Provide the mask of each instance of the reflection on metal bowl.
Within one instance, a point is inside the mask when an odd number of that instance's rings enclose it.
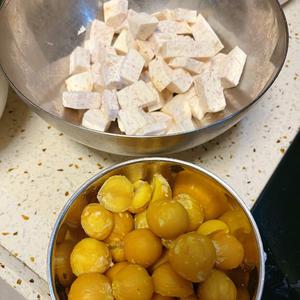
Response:
[[[193,164],[178,160],[165,158],[142,158],[115,165],[99,173],[84,184],[70,199],[60,214],[53,230],[50,241],[48,253],[48,280],[50,287],[51,296],[53,300],[61,300],[66,299],[66,289],[59,284],[58,278],[55,273],[55,250],[57,245],[70,238],[77,242],[86,236],[80,226],[81,214],[85,206],[89,203],[98,202],[96,197],[99,190],[103,183],[112,175],[125,175],[129,178],[134,174],[140,178],[150,181],[154,173],[161,173],[171,184],[176,174],[184,170],[189,173],[192,177],[205,183],[205,190],[215,194],[214,199],[218,199],[214,206],[216,212],[223,214],[221,218],[225,218],[226,213],[220,212],[220,208],[224,207],[224,202],[228,208],[226,212],[239,211],[239,219],[246,220],[248,231],[240,236],[243,240],[245,249],[247,243],[247,254],[244,259],[245,265],[251,261],[251,268],[247,266],[249,273],[249,281],[248,288],[251,295],[251,299],[256,300],[261,299],[264,282],[265,269],[264,262],[264,253],[261,238],[254,220],[249,210],[239,197],[229,186],[216,176],[202,168]],[[236,230],[237,234],[242,233]]]

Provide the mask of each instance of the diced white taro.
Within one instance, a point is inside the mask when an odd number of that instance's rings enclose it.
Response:
[[[179,131],[175,122],[176,121],[173,121],[167,132],[167,134],[175,134],[179,133]]]
[[[118,27],[114,28],[115,32],[115,33],[119,33],[124,30],[124,29],[129,30],[129,28],[128,17],[137,14],[137,12],[131,9],[129,9],[127,15],[127,17]]]
[[[222,63],[220,64],[219,71],[219,75],[221,79],[222,85],[225,89],[230,88],[236,87],[239,83],[246,63],[247,56],[239,47],[235,47],[226,57]]]
[[[146,67],[153,58],[154,58],[155,54],[155,47],[154,43],[149,41],[144,41],[138,40],[136,41],[137,47],[137,49],[139,52],[143,57],[145,61],[145,65]]]
[[[136,13],[138,14],[128,16],[129,27],[130,31],[132,34],[134,39],[146,40],[152,35],[156,28],[158,24],[158,20],[154,17],[148,14],[144,13]]]
[[[187,36],[178,36],[177,39],[169,41],[164,42],[161,48],[160,53],[163,58],[188,57],[193,58],[208,58],[212,57],[216,54],[214,50],[209,47],[204,43],[196,41]]]
[[[146,83],[140,80],[129,86],[117,92],[118,101],[122,109],[125,108],[136,106],[136,107],[145,108],[152,105],[156,103],[156,96],[154,92],[150,89]]]
[[[138,12],[132,9],[129,9],[128,12],[127,18],[130,17],[134,16],[138,14]]]
[[[128,7],[128,0],[109,0],[111,1],[104,2],[103,6],[104,16],[105,23],[109,26],[113,27],[114,29],[120,27],[121,25],[127,17]]]
[[[215,32],[214,31],[209,24],[201,14],[199,14],[197,18],[197,22],[192,26],[192,32],[194,37],[196,41],[200,43],[206,51],[206,57],[212,57],[214,56],[224,48],[223,44],[222,43]]]
[[[218,112],[224,110],[226,106],[226,102],[221,81],[215,74],[209,71],[206,71],[194,77],[194,84],[197,95],[207,103],[208,112]]]
[[[84,47],[90,51],[91,55],[91,59],[92,63],[98,63],[103,64],[105,61],[107,55],[112,54],[116,54],[116,52],[114,48],[110,46],[103,44],[103,42],[96,40],[88,40],[84,42]]]
[[[200,97],[196,95],[188,100],[191,108],[192,114],[192,116],[196,119],[200,120],[203,119],[203,118],[208,111],[207,103],[201,98]]]
[[[124,55],[128,53],[129,49],[137,49],[137,44],[135,40],[133,38],[130,32],[126,29],[124,29],[120,34],[116,40],[114,45],[114,49],[116,49],[117,53],[121,55]]]
[[[125,131],[125,127],[122,122],[120,118],[118,116],[117,121],[119,130],[124,133]]]
[[[87,49],[80,47],[78,47],[71,53],[70,58],[70,75],[76,74],[78,73],[85,72],[90,70],[90,59],[91,61],[90,53]]]
[[[178,34],[191,34],[192,32],[190,27],[187,22],[181,22],[166,20],[159,22],[157,28],[158,31],[163,33]]]
[[[184,93],[189,90],[193,82],[193,79],[191,75],[186,71],[183,69],[179,68],[171,71],[171,82],[167,87],[167,89],[174,93]]]
[[[92,72],[86,72],[82,73],[76,74],[70,77],[65,81],[66,85],[68,91],[73,91],[75,92],[80,91],[91,92],[93,89],[93,79],[91,73]]]
[[[173,121],[167,133],[168,134],[178,134],[184,132],[195,130],[197,128],[196,124],[193,120],[193,119],[188,118],[188,119],[177,120],[177,122],[175,121]]]
[[[204,69],[205,63],[199,61],[195,59],[187,57],[178,57],[171,59],[168,64],[173,68],[183,68],[193,74],[200,74]]]
[[[223,62],[224,62],[227,56],[226,54],[222,53],[218,53],[216,56],[212,57],[210,61],[212,65],[215,65],[217,69]]]
[[[178,121],[175,121],[176,126],[176,130],[178,133],[183,132],[195,130],[196,128],[195,124],[192,119],[188,118],[187,119],[183,119]]]
[[[105,62],[103,72],[104,83],[106,88],[111,89],[118,89],[122,88],[123,85],[122,80],[120,74],[121,68],[123,63],[124,57],[119,56],[115,55],[108,55]]]
[[[101,105],[102,98],[102,94],[101,93],[93,92],[63,92],[63,106],[67,108],[78,109],[76,110],[93,109],[99,109]]]
[[[158,91],[161,91],[165,89],[172,81],[170,74],[172,71],[162,58],[157,58],[149,63],[149,74],[152,82]]]
[[[192,118],[192,115],[191,110],[189,104],[184,95],[180,94],[171,99],[169,102],[168,101],[162,109],[162,113],[163,112],[173,117],[174,121],[178,123],[179,121]]]
[[[180,8],[176,8],[173,13],[174,17],[174,20],[179,21],[185,21],[189,23],[195,23],[197,19],[197,11],[195,10],[191,10]]]
[[[153,43],[155,46],[155,53],[158,54],[161,48],[164,43],[164,42],[177,39],[177,35],[176,34],[166,33],[158,32],[154,32],[154,34],[150,37],[149,41]]]
[[[129,49],[133,49],[137,50],[138,47],[137,44],[136,40],[134,39],[130,31],[128,31],[128,38],[127,43],[128,41],[128,47]]]
[[[139,129],[143,128],[148,122],[148,118],[149,118],[145,112],[141,109],[135,106],[129,107],[131,106],[128,107],[120,110],[118,116],[118,121],[120,130],[124,132],[128,135],[135,135]]]
[[[165,105],[165,101],[161,93],[157,91],[152,83],[153,82],[148,82],[147,84],[149,88],[153,93],[155,96],[155,103],[152,103],[154,104],[148,106],[148,112],[153,112],[159,110]]]
[[[202,98],[197,95],[194,86],[185,94],[187,100],[189,103],[191,109],[192,115],[195,119],[201,120],[208,111],[208,109],[206,101]]]
[[[104,88],[105,88],[103,78],[104,77],[100,74],[92,73],[93,83],[93,91],[98,92],[103,92]]]
[[[103,67],[101,64],[97,63],[91,66],[91,71],[93,83],[93,91],[100,92],[102,93],[105,87],[103,76]]]
[[[138,81],[145,63],[145,61],[142,55],[137,51],[133,49],[130,49],[128,53],[124,59],[121,69],[120,74],[123,81],[128,84],[131,84],[137,81]]]
[[[104,44],[104,45],[111,46],[111,43],[114,35],[114,31],[113,28],[107,25],[103,22],[99,20],[94,20],[91,24],[89,38],[92,42],[94,41],[98,41]]]
[[[121,25],[119,27],[115,28],[115,33],[119,34],[124,30],[129,30],[129,24],[127,18],[121,23]]]
[[[105,90],[104,91],[102,97],[102,104],[101,109],[106,116],[108,120],[113,121],[115,121],[118,115],[118,113],[120,109],[116,93],[115,91]]]
[[[100,109],[91,109],[84,113],[82,121],[82,125],[87,128],[95,130],[104,132],[107,131],[111,123],[111,122],[106,116]]]
[[[128,30],[125,29],[121,31],[121,32],[117,38],[115,42],[113,47],[115,48],[118,54],[127,54],[129,49],[128,48]]]
[[[172,10],[168,9],[164,9],[160,11],[158,11],[152,14],[155,17],[160,21],[167,20],[174,20],[174,12]]]
[[[162,122],[157,122],[151,118],[150,119],[146,125],[138,130],[136,133],[136,135],[149,136],[154,136],[163,135],[167,132],[168,128],[167,124]]]
[[[156,121],[154,122],[161,123],[165,123],[168,129],[169,128],[171,127],[173,122],[173,118],[169,115],[165,113],[158,111],[154,111],[156,112],[150,112],[149,115]]]
[[[205,62],[205,66],[204,70],[209,70],[216,76],[220,78],[220,72],[222,68],[221,66],[223,65],[226,59],[227,55],[222,53],[218,53],[217,55],[212,58],[206,63]]]

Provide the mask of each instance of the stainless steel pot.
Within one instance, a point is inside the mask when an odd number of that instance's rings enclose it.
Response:
[[[75,47],[83,43],[84,34],[78,34],[81,27],[86,26],[95,18],[103,18],[99,12],[103,1],[95,0],[50,0],[33,0],[29,1],[17,0],[2,0],[0,15],[0,64],[12,86],[26,103],[45,120],[77,141],[93,148],[112,153],[125,155],[140,156],[171,153],[185,150],[206,142],[223,133],[239,121],[270,87],[279,73],[284,63],[288,47],[288,31],[285,17],[277,0],[208,0],[204,1],[190,0],[181,1],[177,0],[129,0],[130,7],[138,11],[152,12],[162,8],[182,7],[200,10],[220,36],[225,45],[225,52],[238,44],[249,56],[240,86],[226,91],[228,105],[224,113],[210,114],[199,124],[199,129],[190,132],[158,137],[142,137],[122,135],[113,130],[108,134],[87,129],[81,126],[82,112],[62,108],[61,95],[68,72],[69,55]]]
[[[142,171],[145,177],[154,170],[162,172],[164,174],[176,173],[184,169],[190,170],[203,178],[207,184],[216,189],[220,189],[226,196],[230,204],[240,207],[247,217],[251,225],[256,242],[255,250],[258,258],[255,275],[256,279],[256,283],[253,300],[261,299],[263,289],[265,272],[264,261],[264,253],[261,238],[255,222],[249,210],[240,197],[236,194],[232,188],[215,175],[199,166],[186,162],[174,159],[164,158],[142,158],[125,162],[111,167],[102,171],[85,183],[70,199],[61,212],[55,225],[50,240],[48,254],[48,280],[52,299],[60,300],[64,299],[65,292],[56,285],[54,259],[55,249],[58,239],[61,239],[62,233],[65,233],[66,227],[70,226],[70,212],[72,212],[72,219],[74,222],[74,209],[76,209],[76,214],[80,219],[80,214],[83,209],[82,203],[86,201],[91,202],[95,202],[97,192],[105,180],[112,175],[121,174],[127,174],[134,171]]]

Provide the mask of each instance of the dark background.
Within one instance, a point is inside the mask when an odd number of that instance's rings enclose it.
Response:
[[[259,228],[264,245],[264,249],[267,255],[265,284],[263,296],[262,300],[300,299],[300,136],[299,132],[297,136],[261,194],[253,208],[252,212]]]

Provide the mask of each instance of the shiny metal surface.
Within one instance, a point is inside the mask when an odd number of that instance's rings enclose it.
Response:
[[[226,91],[228,105],[224,112],[207,116],[195,131],[173,135],[157,137],[139,137],[125,136],[112,131],[112,133],[102,133],[87,129],[81,126],[82,112],[62,108],[61,94],[64,88],[64,81],[68,75],[69,55],[75,47],[82,44],[85,34],[78,35],[81,26],[86,26],[96,17],[101,18],[101,1],[97,0],[53,0],[49,1],[43,0],[7,0],[2,3],[0,14],[0,63],[12,86],[27,104],[45,120],[77,141],[93,148],[112,153],[127,155],[140,155],[163,154],[182,151],[198,145],[216,137],[237,123],[268,89],[276,78],[283,65],[286,56],[288,45],[288,32],[285,17],[277,0],[242,0],[238,1],[226,0],[187,0],[183,1],[175,0],[129,0],[130,7],[138,11],[152,12],[163,7],[175,8],[180,7],[192,8],[201,11],[222,39],[227,51],[238,44],[248,55],[248,59],[241,83],[239,87]]]
[[[263,247],[260,235],[254,219],[249,210],[242,200],[233,189],[220,179],[220,178],[199,166],[179,160],[166,158],[141,158],[121,163],[106,169],[96,175],[79,188],[69,200],[58,217],[56,224],[54,226],[50,239],[48,251],[47,268],[47,274],[51,297],[54,300],[63,299],[64,289],[59,290],[55,282],[54,263],[54,256],[56,241],[61,229],[65,222],[71,209],[75,207],[83,207],[77,204],[85,199],[89,202],[97,202],[96,195],[101,186],[108,177],[119,174],[125,175],[128,170],[132,173],[134,168],[142,167],[146,178],[149,171],[152,175],[154,168],[156,171],[160,170],[164,174],[176,173],[184,169],[197,173],[198,176],[201,175],[205,181],[215,189],[219,189],[226,194],[229,203],[242,209],[249,220],[253,230],[257,244],[258,268],[257,281],[258,281],[255,294],[252,300],[257,300],[261,299],[264,284],[265,270],[265,264]]]

